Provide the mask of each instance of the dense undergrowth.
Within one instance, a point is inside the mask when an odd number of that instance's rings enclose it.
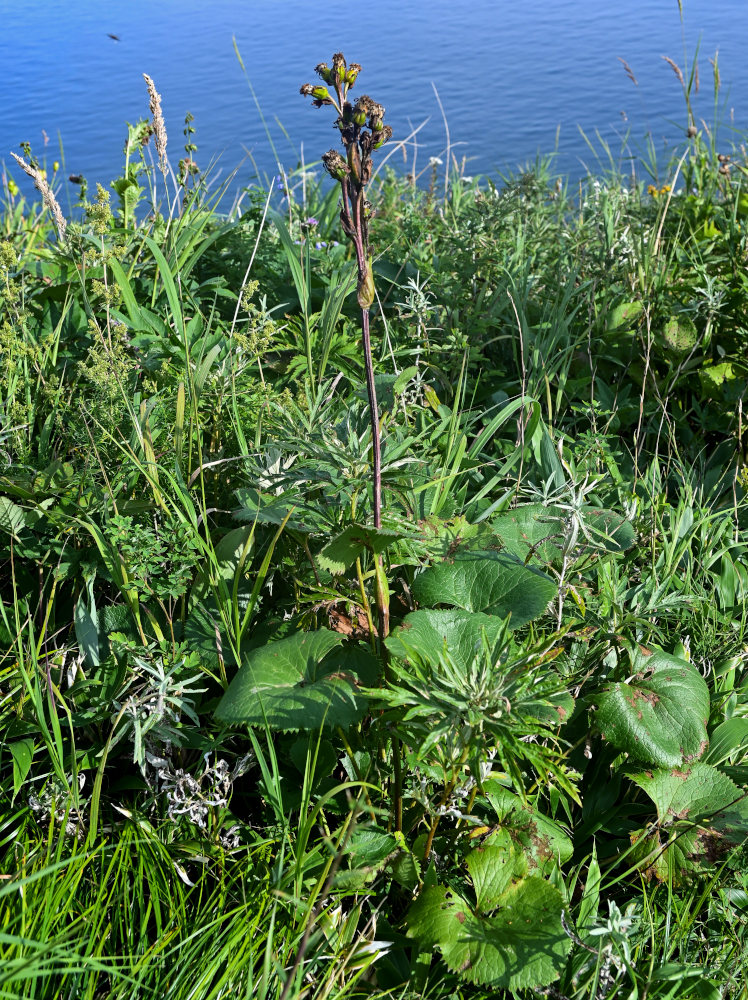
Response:
[[[748,712],[746,442],[748,235],[743,155],[693,127],[662,174],[590,177],[572,192],[544,162],[501,183],[436,172],[428,189],[384,168],[369,184],[376,298],[372,315],[383,481],[382,528],[373,528],[369,420],[352,255],[338,226],[338,191],[309,169],[247,192],[242,209],[223,217],[190,142],[176,174],[156,170],[141,157],[149,125],[130,126],[125,174],[60,228],[5,175],[0,241],[0,997],[392,997],[745,998],[748,978]],[[380,564],[386,577],[392,628],[385,639],[375,618]]]

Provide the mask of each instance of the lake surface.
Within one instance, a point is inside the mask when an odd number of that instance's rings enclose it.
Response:
[[[657,150],[682,141],[687,114],[678,78],[661,56],[668,55],[688,73],[698,46],[700,87],[695,109],[712,127],[715,117],[712,59],[718,49],[721,80],[717,109],[725,147],[748,123],[748,9],[747,0],[685,0],[682,27],[676,0],[433,0],[429,2],[330,0],[80,0],[66,4],[37,0],[0,0],[2,95],[0,102],[0,160],[11,163],[8,152],[28,140],[39,158],[60,159],[58,136],[64,147],[64,170],[106,184],[120,173],[127,121],[149,116],[143,71],[152,76],[162,97],[173,164],[182,154],[185,111],[195,115],[197,162],[203,167],[216,158],[224,176],[238,166],[237,183],[248,184],[256,174],[276,174],[275,154],[286,169],[315,160],[337,141],[329,108],[316,110],[298,94],[301,83],[315,81],[313,67],[337,50],[365,67],[353,93],[368,93],[387,107],[387,120],[400,140],[425,121],[415,141],[392,155],[390,162],[405,170],[425,168],[431,156],[446,158],[447,129],[453,155],[467,158],[468,174],[509,171],[557,148],[556,169],[575,178],[594,168],[606,142],[617,162],[645,152],[647,134]],[[231,40],[235,37],[246,71],[242,70]],[[597,152],[591,152],[579,129],[585,132]]]

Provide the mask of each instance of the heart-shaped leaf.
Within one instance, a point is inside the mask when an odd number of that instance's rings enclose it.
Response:
[[[541,615],[557,592],[556,584],[550,577],[523,564],[513,557],[490,551],[486,552],[463,552],[453,561],[445,561],[432,565],[414,580],[413,593],[418,603],[428,606],[443,604],[457,606],[469,611],[481,611],[502,617],[511,615],[510,627],[515,628]]]
[[[701,674],[690,663],[661,651],[655,653],[644,662],[642,670],[629,682],[612,684],[598,699],[596,722],[604,739],[636,760],[662,767],[677,767],[685,760],[694,760],[703,754],[708,744],[706,726],[709,715],[709,690]]]
[[[505,551],[515,556],[524,562],[532,558],[539,562],[554,563],[561,559],[567,512],[563,508],[551,505],[532,504],[518,507],[492,521],[491,526]],[[589,539],[580,531],[575,551],[583,552],[592,549],[601,549],[612,552],[620,552],[632,547],[636,537],[633,527],[623,516],[606,509],[585,506],[580,513],[589,534]]]
[[[393,656],[404,659],[415,653],[427,662],[438,659],[439,654],[445,647],[455,665],[467,668],[481,649],[483,633],[492,647],[506,627],[503,619],[478,612],[470,612],[458,609],[416,611],[408,615],[402,625],[385,642]]]
[[[251,651],[220,702],[216,714],[224,722],[262,726],[266,724],[272,729],[284,731],[315,730],[323,726],[347,728],[362,717],[367,701],[359,692],[359,682],[375,683],[376,670],[372,655],[359,647],[342,650],[343,637],[326,629],[310,633],[299,633]]]
[[[486,839],[485,846],[498,847],[505,851],[510,847],[515,858],[514,875],[539,874],[547,875],[570,859],[573,853],[573,842],[560,824],[546,816],[531,805],[522,802],[520,798],[493,778],[484,785],[486,797],[495,811],[500,827]],[[502,836],[510,839],[501,840]]]

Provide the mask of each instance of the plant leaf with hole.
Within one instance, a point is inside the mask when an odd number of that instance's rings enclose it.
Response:
[[[513,871],[514,875],[540,874],[547,875],[570,859],[573,853],[573,842],[559,823],[546,816],[528,803],[523,803],[520,798],[495,779],[485,782],[484,792],[495,812],[500,828],[487,838],[484,846],[499,847],[505,851],[511,849],[515,858]]]
[[[220,702],[216,712],[218,718],[226,722],[262,726],[267,723],[271,729],[285,731],[316,730],[323,726],[347,728],[363,716],[367,700],[358,691],[360,680],[373,682],[372,656],[359,649],[341,650],[343,638],[332,631],[320,630],[315,632],[297,634],[261,647],[250,652]]]
[[[422,605],[433,606],[441,604],[453,605],[474,612],[481,611],[502,617],[511,615],[510,627],[515,628],[540,616],[557,593],[556,584],[551,578],[535,569],[525,566],[513,557],[494,552],[463,552],[452,561],[448,560],[432,565],[415,579],[412,590],[417,601]]]
[[[694,760],[703,754],[708,744],[706,727],[710,709],[709,690],[699,671],[689,663],[665,652],[657,652],[642,662],[642,670],[629,682],[612,684],[599,698],[595,720],[603,738],[638,761],[662,767],[677,767],[685,760]]]

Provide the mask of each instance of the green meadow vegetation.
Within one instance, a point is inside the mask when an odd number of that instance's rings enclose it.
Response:
[[[503,179],[469,178],[450,153],[406,175],[390,169],[390,151],[404,140],[383,124],[384,109],[361,91],[357,66],[336,55],[302,91],[338,124],[341,142],[319,162],[248,188],[225,210],[233,176],[220,186],[200,166],[197,123],[186,117],[183,154],[168,153],[159,95],[149,77],[150,118],[128,126],[123,172],[107,189],[37,160],[28,144],[2,175],[0,248],[0,997],[139,1000],[549,997],[553,1000],[720,1000],[748,997],[748,165],[741,146],[694,116],[695,76],[679,72],[687,105],[682,141],[666,163],[649,154],[571,185],[553,173],[551,157]]]

